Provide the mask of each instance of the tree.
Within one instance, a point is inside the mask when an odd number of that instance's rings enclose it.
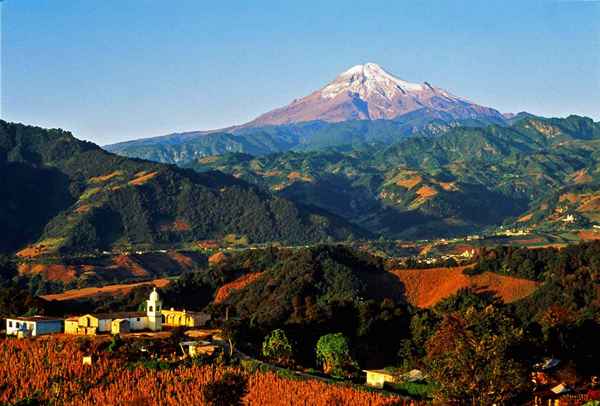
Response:
[[[292,346],[285,333],[282,329],[275,329],[267,336],[266,336],[262,346],[262,355],[266,358],[278,364],[289,366],[293,361],[293,351]]]
[[[8,257],[0,254],[0,287],[4,287],[9,285],[14,277],[18,275],[18,273],[14,262]]]
[[[524,341],[523,331],[512,318],[502,312],[500,308],[489,304],[485,309],[469,308],[466,312],[446,315],[436,333],[427,342],[427,359],[432,379],[441,385],[437,395],[443,402],[457,402],[475,405],[484,405],[496,403],[506,403],[526,390],[528,384],[527,369],[517,355]]]
[[[317,361],[319,365],[322,365],[325,373],[336,376],[347,376],[349,372],[356,370],[358,366],[351,356],[348,341],[342,333],[326,334],[318,339],[316,349]]]
[[[238,373],[226,372],[220,379],[206,385],[203,389],[203,393],[206,403],[213,406],[229,406],[242,405],[242,398],[247,392],[247,379],[242,375]]]

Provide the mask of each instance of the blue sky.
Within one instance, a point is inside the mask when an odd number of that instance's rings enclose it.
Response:
[[[348,67],[365,62],[376,62],[402,79],[418,82],[427,81],[473,101],[507,112],[527,111],[547,116],[586,115],[600,121],[600,1],[480,1],[445,0],[360,2],[344,1],[251,1],[57,0],[6,0],[2,1],[2,119],[70,130],[78,137],[102,144],[178,131],[219,128],[248,121],[258,115],[318,89]]]

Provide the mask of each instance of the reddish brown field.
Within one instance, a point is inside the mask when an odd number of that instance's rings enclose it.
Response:
[[[386,396],[378,393],[362,391],[349,386],[332,385],[316,379],[290,380],[272,373],[250,372],[231,367],[181,366],[167,370],[157,370],[141,367],[127,368],[124,360],[112,358],[107,351],[95,351],[94,365],[82,366],[83,353],[76,338],[57,335],[46,339],[0,340],[0,380],[2,387],[0,394],[0,404],[13,404],[29,400],[27,404],[78,405],[206,405],[202,388],[218,379],[226,372],[238,372],[247,378],[247,393],[243,400],[245,405],[402,405],[402,399],[396,396]]]
[[[429,186],[423,186],[418,189],[416,193],[421,197],[426,199],[427,198],[433,197],[437,195],[438,193],[436,190]]]
[[[523,298],[531,294],[538,286],[537,282],[495,274],[488,272],[471,277],[463,274],[464,266],[454,268],[414,269],[391,271],[404,285],[406,295],[410,303],[419,307],[430,307],[442,300],[456,293],[459,289],[468,287],[496,292],[505,302],[512,302]]]
[[[529,213],[521,217],[516,221],[519,222],[527,222],[531,220],[533,216],[533,213]]]
[[[162,254],[145,254],[117,255],[104,259],[102,263],[70,265],[66,266],[57,261],[56,263],[40,262],[23,262],[19,264],[18,269],[21,275],[30,276],[39,275],[48,280],[68,282],[85,274],[90,277],[96,278],[100,281],[115,281],[136,278],[152,279],[164,275],[165,269],[172,270],[174,274],[196,269],[199,265],[198,260],[194,255],[172,251]]]
[[[524,245],[539,244],[545,242],[543,241],[545,240],[540,237],[532,237],[534,238],[514,240],[516,241],[513,242],[520,245]]]
[[[583,230],[579,232],[579,238],[582,240],[600,240],[600,231],[592,230]]]
[[[177,231],[189,231],[191,228],[189,224],[183,220],[179,219],[176,219],[174,223],[174,229]]]
[[[158,174],[156,171],[154,172],[147,173],[143,172],[137,173],[135,178],[128,183],[131,185],[138,186],[144,184],[156,176]]]
[[[127,269],[133,276],[138,277],[148,277],[149,273],[131,256],[127,255],[120,255],[114,258],[114,265],[120,268]]]
[[[114,172],[101,176],[93,177],[89,179],[90,183],[102,183],[117,177],[122,176],[122,171],[114,171]]]
[[[68,290],[62,293],[56,294],[51,294],[40,296],[44,299],[49,300],[56,300],[60,301],[67,300],[74,300],[94,297],[123,295],[127,294],[137,287],[150,285],[159,288],[166,287],[171,281],[167,279],[156,279],[151,281],[127,284],[121,284],[109,285],[101,287],[92,287]]]
[[[209,257],[208,261],[210,265],[215,265],[219,264],[224,261],[227,257],[226,254],[220,251],[214,254]]]
[[[244,275],[239,278],[220,287],[217,291],[214,302],[219,303],[223,302],[229,295],[233,291],[241,289],[248,285],[252,283],[262,275],[262,272],[257,272]]]
[[[56,281],[69,282],[77,276],[79,270],[74,266],[67,266],[60,264],[47,264],[25,263],[18,264],[18,270],[19,274],[32,276],[37,274],[42,275],[44,279]]]
[[[407,189],[411,189],[422,181],[422,177],[418,175],[411,178],[401,179],[396,181],[396,185],[407,188]]]

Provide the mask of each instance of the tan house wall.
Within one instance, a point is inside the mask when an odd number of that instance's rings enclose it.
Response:
[[[78,320],[67,320],[69,319],[65,320],[64,329],[65,334],[78,334],[78,329],[79,325]]]
[[[77,319],[69,319],[65,320],[65,334],[88,335],[94,335],[98,333],[110,331],[110,320],[100,320],[92,315],[89,314],[78,317]]]
[[[161,313],[164,319],[163,326],[174,327],[198,327],[202,326],[210,319],[209,315],[202,313],[181,311],[177,310],[166,310],[162,309]]]

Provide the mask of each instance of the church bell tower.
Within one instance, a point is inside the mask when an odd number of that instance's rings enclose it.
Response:
[[[160,331],[162,328],[162,316],[161,312],[162,302],[161,302],[156,288],[154,288],[150,295],[149,300],[147,300],[147,306],[148,328],[153,331]]]

